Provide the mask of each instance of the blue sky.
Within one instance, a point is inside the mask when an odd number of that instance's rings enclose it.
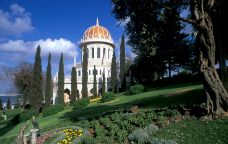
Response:
[[[41,45],[41,50],[43,71],[46,70],[48,52],[51,52],[52,56],[52,72],[53,76],[57,72],[60,53],[64,52],[65,68],[65,73],[69,75],[73,62],[73,56],[77,54],[77,61],[80,61],[80,49],[78,46],[85,30],[89,27],[95,25],[97,16],[99,19],[100,25],[106,27],[110,32],[117,48],[117,56],[119,52],[118,49],[120,41],[120,38],[124,30],[123,26],[117,26],[117,22],[112,14],[111,15],[112,7],[111,0],[66,0],[68,1],[60,0],[0,0],[0,75],[5,67],[13,67],[21,61],[25,61],[33,63],[34,61],[35,52],[37,45]],[[7,92],[10,88],[5,79],[0,79],[0,93]]]

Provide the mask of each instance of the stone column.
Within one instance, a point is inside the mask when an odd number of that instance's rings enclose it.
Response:
[[[32,135],[31,140],[31,144],[36,144],[37,138],[37,133],[39,129],[32,129],[30,130]]]

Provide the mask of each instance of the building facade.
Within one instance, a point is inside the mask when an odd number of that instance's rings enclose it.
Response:
[[[103,72],[105,74],[106,82],[106,91],[111,88],[110,82],[111,72],[111,65],[113,52],[115,48],[110,32],[104,27],[99,25],[99,22],[97,18],[96,25],[90,27],[85,31],[81,40],[80,46],[81,50],[81,58],[82,56],[81,62],[76,63],[76,57],[74,60],[74,66],[76,67],[77,79],[77,87],[79,92],[79,96],[81,99],[82,95],[81,93],[82,89],[82,67],[83,53],[83,49],[87,47],[88,51],[88,85],[87,83],[88,91],[88,95],[91,96],[93,95],[90,92],[93,87],[93,73],[94,65],[96,66],[97,74],[97,86],[98,92],[101,90],[102,86],[102,76]],[[69,102],[69,97],[71,90],[71,79],[65,79],[64,84],[65,82],[64,87],[65,91],[64,100],[65,102]],[[57,96],[58,82],[58,78],[57,74],[54,78],[53,98],[53,102],[54,102]]]

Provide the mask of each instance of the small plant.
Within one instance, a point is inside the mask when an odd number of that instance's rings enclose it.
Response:
[[[64,106],[62,105],[53,105],[55,106],[46,107],[43,112],[42,115],[43,113],[43,117],[45,117],[56,114],[57,113],[64,110]]]
[[[73,110],[80,110],[88,106],[86,105],[89,105],[90,101],[90,99],[89,98],[84,98],[77,100],[73,105]]]
[[[143,85],[139,84],[135,85],[134,85],[129,88],[129,92],[131,95],[138,94],[144,92],[144,88]]]
[[[101,101],[102,103],[111,101],[115,99],[115,96],[113,92],[108,92],[106,93],[102,96]]]
[[[176,144],[176,142],[174,141],[159,139],[154,137],[154,133],[158,130],[158,127],[155,125],[151,124],[144,128],[145,129],[140,128],[134,131],[128,136],[128,140],[133,143],[140,143],[157,144]]]

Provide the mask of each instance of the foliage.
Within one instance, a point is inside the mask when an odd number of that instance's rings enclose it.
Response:
[[[129,88],[129,92],[131,95],[138,94],[144,92],[144,88],[143,85],[139,84],[132,86]]]
[[[85,46],[83,49],[83,54],[82,69],[82,98],[87,98],[88,96],[88,90],[87,86],[88,80],[88,48]]]
[[[106,83],[105,70],[103,70],[102,77],[102,96],[105,94],[106,90]]]
[[[44,117],[47,117],[55,114],[64,110],[64,106],[62,105],[53,105],[55,106],[50,106],[45,108],[42,113],[43,118]]]
[[[45,104],[46,106],[50,106],[51,104],[51,99],[53,95],[52,81],[51,68],[51,55],[49,52],[48,60],[48,64],[46,74],[46,83],[45,87],[46,85],[45,90]]]
[[[42,82],[42,69],[41,58],[40,53],[41,55],[41,49],[39,45],[37,48],[37,49],[36,53],[34,66],[33,71],[32,84],[31,82],[32,86],[31,91],[31,97],[30,95],[29,99],[31,106],[37,109],[39,109],[41,107],[43,100]]]
[[[112,91],[113,93],[117,93],[117,74],[116,59],[115,50],[113,50],[112,62],[111,67],[111,79]]]
[[[75,102],[76,98],[79,99],[79,96],[77,90],[78,92],[77,87],[77,78],[76,71],[76,67],[72,67],[71,74],[71,89],[70,102],[73,103]]]
[[[115,98],[115,94],[111,92],[107,92],[103,94],[101,100],[101,102],[105,103],[103,102],[108,102],[114,100]]]
[[[144,128],[140,128],[132,132],[128,137],[129,141],[135,143],[145,143],[152,144],[156,143],[163,144],[176,144],[176,142],[174,141],[170,141],[159,139],[154,137],[154,133],[158,130],[158,127],[155,125],[152,124],[148,126],[143,129]]]
[[[96,79],[97,71],[95,66],[94,64],[93,75],[94,75],[93,82],[93,97],[97,97],[98,96],[97,91],[97,77]]]
[[[157,76],[160,78],[165,74],[166,70],[174,70],[178,67],[189,67],[192,62],[189,60],[194,60],[195,55],[193,50],[189,47],[188,43],[192,43],[186,40],[186,36],[181,31],[183,27],[179,20],[178,16],[180,15],[181,9],[183,5],[183,1],[173,1],[169,0],[165,1],[156,1],[146,0],[142,1],[138,0],[134,1],[127,0],[112,0],[113,6],[113,13],[116,19],[121,22],[125,22],[125,29],[128,36],[128,43],[132,48],[134,53],[137,55],[135,59],[135,63],[132,68],[133,72],[132,73],[137,79],[139,83],[148,82],[155,80]],[[145,70],[146,67],[151,69]],[[192,39],[191,35],[189,39],[193,40]]]
[[[1,97],[0,100],[0,111],[3,110],[3,105]]]
[[[58,83],[57,98],[57,104],[64,104],[64,66],[63,53],[61,53],[60,61],[59,62],[59,66],[58,79]]]
[[[32,115],[33,116],[37,117],[39,114],[38,110],[34,109],[30,109],[32,110],[24,110],[21,114],[20,112],[19,121],[21,122],[32,119]]]
[[[84,98],[80,99],[76,101],[75,102],[73,105],[73,110],[80,110],[86,107],[88,107],[86,106],[90,103],[89,98]]]
[[[7,109],[11,109],[11,105],[10,98],[8,98],[7,101],[6,107]]]
[[[33,71],[33,65],[29,63],[25,62],[20,62],[14,69],[4,70],[7,72],[5,72],[7,76],[8,77],[12,80],[17,90],[20,94],[22,94],[23,95],[19,96],[21,101],[22,107],[24,107],[32,95],[31,92],[32,87]]]
[[[121,39],[120,50],[120,71],[119,77],[120,79],[121,89],[123,92],[126,88],[126,83],[125,68],[125,45],[124,34],[123,34]]]

